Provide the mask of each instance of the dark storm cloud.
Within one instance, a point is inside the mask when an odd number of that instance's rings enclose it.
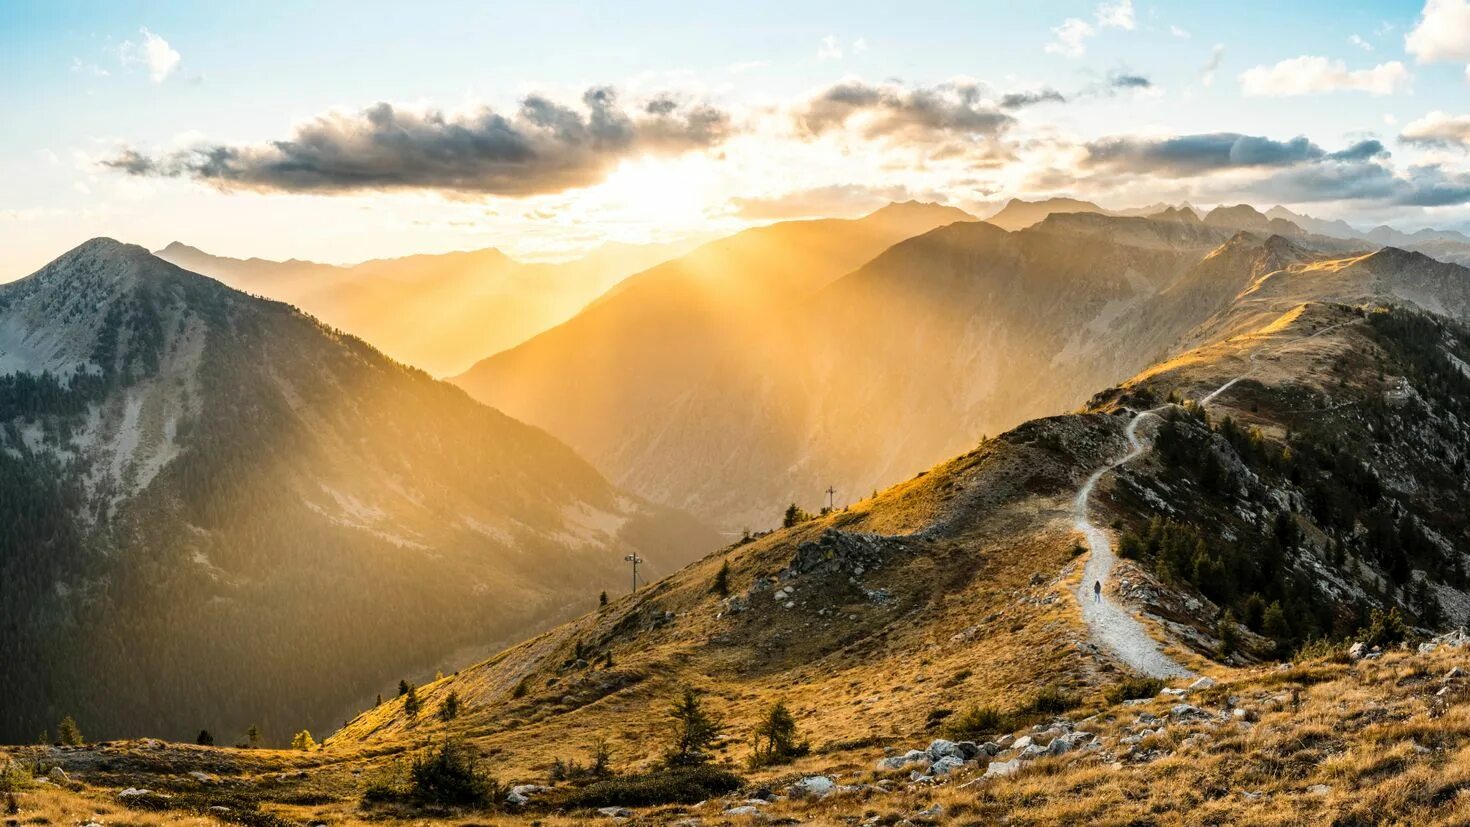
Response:
[[[103,164],[130,175],[196,178],[224,189],[320,193],[414,189],[511,196],[528,196],[596,184],[620,159],[641,154],[676,154],[718,145],[731,133],[730,117],[720,109],[661,96],[631,110],[621,106],[612,88],[589,88],[576,109],[535,94],[524,99],[516,112],[507,115],[485,108],[461,115],[403,110],[382,102],[356,113],[328,113],[296,128],[288,139],[247,146],[211,145],[152,158],[128,148]]]
[[[1185,177],[1234,168],[1283,167],[1319,160],[1328,154],[1303,136],[1284,141],[1235,133],[1207,133],[1158,139],[1127,136],[1102,139],[1086,144],[1085,166],[1173,177]]]
[[[1142,75],[1123,73],[1115,73],[1109,76],[1107,83],[1111,88],[1119,90],[1132,90],[1153,88],[1152,80]]]
[[[861,114],[863,134],[870,138],[888,138],[921,141],[941,139],[957,136],[996,137],[1016,121],[984,100],[982,86],[971,83],[949,83],[931,87],[904,88],[891,84],[873,85],[858,81],[845,81],[820,92],[799,109],[795,117],[799,129],[811,137],[846,127],[850,121]]]

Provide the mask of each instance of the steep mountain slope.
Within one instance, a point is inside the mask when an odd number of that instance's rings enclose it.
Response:
[[[1283,228],[1244,204],[1202,221],[1185,211],[1149,218],[1061,212],[1013,234],[980,222],[956,223],[907,240],[798,303],[745,304],[722,293],[718,325],[694,313],[640,316],[638,326],[593,324],[593,310],[561,332],[558,348],[530,347],[499,356],[459,381],[484,399],[568,439],[618,481],[650,499],[693,511],[730,529],[771,526],[792,500],[812,508],[831,485],[845,502],[892,483],[1021,421],[1083,404],[1092,388],[1107,386],[1184,350],[1260,324],[1302,301],[1396,300],[1463,319],[1470,313],[1470,279],[1462,268],[1418,260],[1389,263],[1390,251],[1366,258],[1360,244],[1291,230],[1287,236],[1240,231],[1235,225]],[[648,386],[662,390],[630,400],[622,388]],[[681,309],[697,303],[671,298]],[[722,347],[707,344],[720,331]]]
[[[694,242],[658,245],[608,244],[579,259],[562,263],[523,263],[495,249],[370,261],[345,268],[297,260],[283,262],[221,258],[176,242],[158,252],[159,257],[192,271],[216,278],[235,288],[293,304],[334,326],[361,337],[393,357],[440,375],[458,372],[484,356],[509,348],[567,319],[622,278],[686,253]]]
[[[1470,526],[1463,475],[1470,440],[1459,426],[1470,411],[1470,328],[1418,311],[1315,303],[1297,306],[1262,326],[1182,355],[1096,397],[1084,412],[1028,422],[920,476],[846,509],[728,548],[640,592],[419,691],[430,708],[453,692],[466,705],[468,721],[451,726],[497,757],[503,775],[528,780],[598,737],[610,739],[619,765],[634,766],[657,757],[662,721],[648,713],[687,684],[701,688],[732,729],[721,755],[737,762],[747,756],[744,735],[774,699],[786,700],[817,748],[808,771],[832,764],[871,766],[882,746],[921,743],[948,714],[974,704],[1015,711],[1042,688],[1094,697],[1129,673],[1104,640],[1089,636],[1074,595],[1085,559],[1073,521],[1073,500],[1088,475],[1126,453],[1128,427],[1140,409],[1155,411],[1142,429],[1143,455],[1103,476],[1091,500],[1095,518],[1125,559],[1106,586],[1109,596],[1141,615],[1171,657],[1195,671],[1226,677],[1235,666],[1287,655],[1310,637],[1349,635],[1368,624],[1373,609],[1397,609],[1411,624],[1431,628],[1470,621]],[[441,731],[442,723],[406,716],[395,701],[361,714],[327,743],[342,756],[366,756]],[[724,565],[729,597],[715,591]]]
[[[67,712],[101,735],[146,732],[183,738],[203,726],[234,734],[253,721],[277,733],[308,723],[320,727],[400,674],[432,670],[460,647],[493,645],[565,616],[625,582],[624,553],[645,555],[650,572],[667,572],[707,549],[711,536],[691,520],[622,495],[566,446],[288,307],[245,295],[113,240],[90,241],[27,278],[0,288],[0,661],[27,667],[0,670],[0,739],[28,739]]]
[[[518,347],[485,360],[453,381],[481,400],[563,438],[621,485],[658,502],[675,503],[702,516],[717,515],[729,528],[759,516],[748,503],[770,503],[794,496],[783,475],[798,446],[807,379],[795,366],[800,358],[799,327],[813,293],[898,241],[938,226],[971,218],[957,209],[909,202],[889,206],[861,219],[782,223],[743,232],[626,280],[570,321]]]

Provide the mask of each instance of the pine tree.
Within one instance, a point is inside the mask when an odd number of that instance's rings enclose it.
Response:
[[[410,691],[411,685],[405,679],[401,679],[398,688],[398,695],[401,697],[405,695]]]
[[[80,746],[85,743],[82,734],[73,718],[68,715],[63,718],[58,726],[58,738],[61,744],[68,746]]]
[[[805,754],[809,749],[809,744],[800,740],[796,720],[783,701],[777,700],[758,724],[753,734],[753,753],[751,763],[757,767],[787,762],[793,758]]]
[[[718,571],[711,588],[711,592],[722,598],[728,597],[730,592],[729,581],[730,569],[728,560],[725,560]]]
[[[309,751],[316,748],[317,744],[308,730],[302,730],[293,737],[291,744],[292,749],[304,751]]]
[[[460,703],[456,692],[450,692],[441,705],[439,713],[440,719],[446,722],[454,720],[459,714]]]
[[[408,684],[404,697],[403,710],[411,718],[416,718],[422,706],[417,694],[416,688],[413,684]]]
[[[673,723],[672,740],[663,760],[669,766],[697,766],[710,761],[709,750],[723,732],[723,723],[704,709],[699,693],[691,687],[685,687],[679,700],[674,703],[669,713]]]
[[[606,607],[609,601],[608,596],[605,590],[600,593],[599,598],[599,607]]]
[[[260,747],[262,740],[261,731],[257,725],[252,724],[247,731],[247,747],[251,749],[255,749]]]
[[[202,746],[214,746],[214,738],[207,730],[201,729],[196,739],[196,744]]]

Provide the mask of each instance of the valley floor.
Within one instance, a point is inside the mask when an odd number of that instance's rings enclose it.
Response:
[[[983,754],[943,774],[927,769],[928,759],[915,756],[900,770],[875,769],[880,758],[903,755],[902,746],[826,748],[792,765],[749,774],[744,790],[699,804],[620,813],[629,823],[703,825],[774,823],[828,825],[967,824],[1051,825],[1298,824],[1464,824],[1470,813],[1470,659],[1461,634],[1438,645],[1370,653],[1356,660],[1340,647],[1310,661],[1235,670],[1213,685],[1114,704],[1095,696],[1069,714],[1011,734],[1045,747],[1060,737],[1070,748],[1030,750],[1035,759],[1011,761],[1029,751],[1014,743],[994,757]],[[616,823],[597,811],[554,813],[531,804],[522,812],[404,812],[361,804],[366,757],[325,749],[307,753],[202,748],[156,742],[123,742],[73,749],[41,747],[13,749],[10,756],[56,779],[29,783],[16,793],[8,824],[365,824],[385,822],[531,824]]]

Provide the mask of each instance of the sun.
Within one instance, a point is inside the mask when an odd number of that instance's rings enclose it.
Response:
[[[706,209],[717,200],[714,174],[709,161],[700,155],[674,159],[642,158],[623,162],[598,188],[606,218],[625,223],[656,225],[662,228],[703,226]]]

